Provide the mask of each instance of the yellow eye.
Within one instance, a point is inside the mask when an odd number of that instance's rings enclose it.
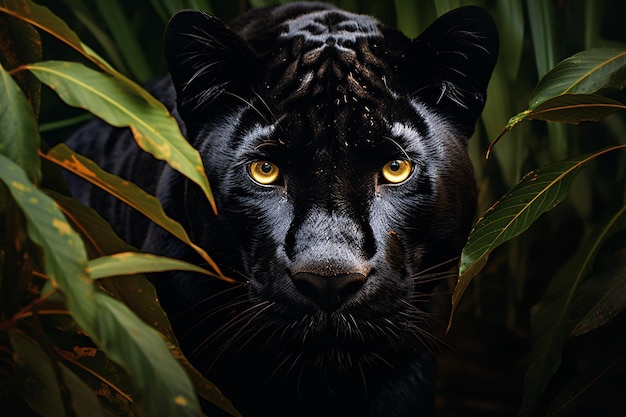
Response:
[[[251,178],[260,184],[264,185],[268,185],[272,184],[278,180],[280,173],[278,166],[270,162],[266,161],[258,161],[252,162],[249,166],[249,171]]]
[[[385,180],[392,184],[396,184],[400,183],[404,181],[410,176],[412,169],[411,163],[406,160],[393,160],[384,165],[382,169],[382,173]]]

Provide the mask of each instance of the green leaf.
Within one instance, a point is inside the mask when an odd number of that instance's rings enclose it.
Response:
[[[125,252],[93,259],[88,262],[88,273],[92,279],[97,279],[106,277],[144,273],[148,273],[161,272],[175,270],[181,270],[200,273],[219,278],[219,276],[210,272],[203,268],[181,260],[144,253],[132,252]]]
[[[504,128],[496,137],[489,146],[487,153],[487,158],[495,145],[503,135],[524,120],[540,120],[572,124],[576,125],[583,121],[598,121],[611,114],[617,111],[626,109],[626,105],[618,101],[596,94],[572,94],[568,93],[548,99],[532,109],[526,110],[510,118]]]
[[[123,365],[130,374],[138,396],[136,400],[140,403],[145,415],[157,417],[165,415],[188,416],[200,416],[200,411],[193,387],[182,367],[174,358],[157,331],[143,322],[123,304],[100,292],[96,292],[94,301],[98,312],[95,328],[104,338],[96,343],[112,360]]]
[[[503,243],[517,236],[523,232],[541,215],[550,210],[564,199],[568,192],[571,182],[582,167],[590,161],[606,153],[626,147],[626,144],[608,148],[593,154],[586,155],[555,163],[543,168],[529,173],[503,197],[497,202],[479,219],[474,227],[462,252],[458,283],[455,287],[452,298],[452,315],[463,294],[471,281],[484,267],[491,252]]]
[[[571,314],[573,326],[571,336],[579,336],[604,325],[626,309],[626,258],[626,231],[622,230],[606,241],[598,251],[598,256],[591,274],[585,278],[577,290],[575,295]],[[622,218],[622,224],[626,219],[626,206],[616,215]],[[608,262],[601,258],[611,258]]]
[[[532,119],[550,121],[573,124],[578,124],[583,121],[598,121],[616,111],[626,109],[626,106],[620,102],[603,96],[590,94],[570,94],[568,93],[545,101],[524,115],[524,119]]]
[[[151,220],[196,250],[223,279],[231,280],[222,276],[216,264],[204,250],[191,241],[185,230],[179,223],[167,216],[158,200],[134,184],[102,170],[99,166],[89,159],[74,152],[62,143],[53,148],[43,157],[51,161],[108,192],[114,196],[145,215]]]
[[[155,100],[147,100],[145,94],[140,94],[127,81],[90,69],[79,63],[48,61],[22,67],[35,74],[42,82],[50,87],[69,105],[86,109],[113,126],[130,128],[138,145],[158,159],[166,161],[171,167],[181,173],[201,187],[215,211],[215,204],[199,153],[188,142],[183,136],[177,123],[162,104]]]
[[[557,273],[550,282],[540,300],[533,308],[531,312],[531,330],[533,334],[531,350],[528,360],[529,364],[526,372],[524,396],[522,406],[523,411],[527,414],[534,408],[548,383],[550,378],[560,366],[562,351],[566,341],[572,330],[571,315],[574,301],[582,281],[591,271],[599,249],[605,240],[612,235],[615,227],[624,221],[624,210],[620,210],[607,224],[594,235],[584,241],[574,255]]]
[[[0,64],[9,71],[25,63],[42,61],[42,49],[41,40],[36,29],[29,24],[9,16],[0,14],[0,60]],[[38,118],[40,106],[41,83],[30,73],[25,72],[13,75],[16,81],[26,96],[37,119]]]
[[[578,53],[562,61],[543,77],[531,93],[529,108],[510,119],[504,128],[492,142],[487,151],[487,157],[503,135],[524,120],[533,119],[577,124],[583,121],[597,121],[618,110],[625,108],[624,104],[601,95],[602,90],[611,88],[616,89],[622,89],[626,84],[626,51],[622,49],[597,48]]]
[[[47,8],[36,4],[28,0],[0,0],[0,11],[19,19],[36,27],[58,39],[77,51],[101,69],[126,84],[127,88],[133,90],[135,94],[142,96],[154,106],[158,106],[161,104],[140,86],[133,82],[117,71],[106,61],[87,45],[83,44],[75,32],[72,31],[63,20],[58,17]]]
[[[108,357],[125,368],[132,377],[132,381],[139,396],[137,400],[146,416],[176,415],[185,416],[198,416],[200,412],[198,403],[189,379],[179,363],[173,357],[157,331],[144,323],[123,304],[97,290],[86,272],[87,262],[85,249],[80,238],[71,227],[52,199],[31,184],[22,170],[10,160],[0,154],[0,178],[24,213],[27,223],[28,236],[43,250],[44,269],[53,286],[63,292],[69,310],[79,326],[87,332],[96,345],[106,353]]]
[[[151,325],[162,334],[170,350],[174,356],[184,367],[194,386],[197,394],[234,416],[240,415],[214,384],[204,378],[189,362],[182,352],[170,326],[168,318],[159,305],[154,287],[143,275],[131,275],[122,279],[112,278],[99,279],[98,284],[105,288],[106,292],[126,305],[145,322]],[[53,192],[49,191],[74,225],[80,231],[91,253],[97,256],[135,249],[117,237],[109,224],[103,219],[91,208],[83,205],[75,200]],[[108,373],[110,369],[99,365],[100,369],[108,369],[100,384],[109,385],[120,377],[116,374],[112,375]],[[114,393],[109,388],[104,391],[112,393],[104,398],[118,407],[125,405],[117,405],[120,401],[116,395],[117,387],[113,386]],[[82,366],[81,361],[76,360],[76,366]],[[105,359],[99,358],[100,362]]]
[[[496,20],[500,27],[506,27],[507,29],[500,32],[500,47],[499,52],[500,56],[499,63],[504,66],[506,74],[508,80],[516,80],[519,70],[524,43],[524,14],[523,3],[518,1],[502,0],[497,0],[495,6]]]
[[[58,381],[49,357],[38,344],[29,338],[17,333],[11,332],[9,336],[15,353],[15,361],[16,375],[19,381],[22,395],[31,408],[44,417],[54,417],[68,415],[63,402]],[[77,417],[103,417],[105,413],[96,396],[87,385],[63,364],[58,363],[64,385],[68,388],[71,399],[71,405]]]
[[[626,51],[622,49],[610,49],[598,48],[580,52],[562,61],[543,77],[531,94],[530,103],[530,109],[534,109],[543,102],[554,97],[565,94],[593,94],[603,89],[608,88],[622,89],[626,82],[625,72],[626,62]]]
[[[14,17],[22,20],[50,34],[74,49],[89,59],[104,70],[110,71],[111,67],[93,51],[83,45],[76,33],[69,28],[65,22],[54,14],[46,7],[36,4],[29,0],[0,0],[0,11]]]
[[[551,404],[546,416],[560,416],[575,415],[588,405],[576,408],[578,402],[589,397],[601,387],[597,387],[595,391],[591,388],[596,384],[612,370],[618,367],[620,363],[625,359],[626,353],[622,352],[616,356],[614,355],[601,355],[594,357],[590,357],[584,362],[591,362],[591,364],[568,380],[565,388],[556,396]],[[608,384],[614,385],[608,380],[611,378],[606,378]]]
[[[174,356],[184,367],[193,384],[198,395],[232,415],[239,416],[239,414],[228,399],[222,394],[218,388],[195,369],[182,352],[172,330],[167,316],[158,303],[155,289],[149,281],[142,275],[127,276],[122,279],[112,278],[106,278],[98,280],[98,284],[104,288],[106,292],[126,305],[145,322],[151,325],[162,334],[170,350]],[[48,191],[55,199],[76,229],[80,231],[89,251],[94,257],[116,253],[122,251],[137,250],[118,237],[109,224],[92,209],[75,200],[53,192]],[[113,377],[109,375],[106,379],[110,381]],[[115,398],[107,398],[108,402],[114,400]],[[108,384],[107,380],[102,382]]]
[[[0,128],[3,132],[0,136],[0,152],[25,170],[31,182],[38,183],[41,178],[41,165],[38,153],[40,139],[36,120],[29,102],[17,84],[0,64]]]
[[[626,261],[620,265],[616,265],[612,268],[602,270],[588,277],[580,286],[572,315],[574,315],[579,310],[584,311],[583,317],[573,318],[576,323],[571,333],[572,336],[579,336],[604,325],[613,319],[620,313],[626,309],[626,281],[624,278],[626,275]]]
[[[48,196],[32,185],[21,168],[13,162],[0,154],[0,178],[6,185],[13,198],[22,210],[27,221],[28,236],[43,249],[44,267],[46,272],[54,282],[61,280],[67,284],[68,307],[72,310],[82,313],[88,320],[92,320],[95,313],[78,300],[88,300],[92,299],[93,288],[85,273],[87,262],[85,251],[80,237],[76,234],[55,204]]]
[[[526,3],[528,11],[528,22],[530,27],[537,70],[540,77],[543,77],[554,65],[556,57],[554,36],[555,32],[554,16],[552,3],[541,0],[527,0]]]
[[[145,46],[141,45],[140,40],[136,33],[132,23],[124,12],[123,2],[119,0],[110,0],[105,2],[101,1],[96,3],[100,19],[104,20],[118,47],[130,69],[135,76],[140,82],[146,82],[157,75],[153,73],[153,67],[148,61],[145,55]]]

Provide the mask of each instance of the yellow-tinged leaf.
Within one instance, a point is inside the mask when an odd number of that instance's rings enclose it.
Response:
[[[0,12],[5,13],[15,18],[19,19],[48,33],[66,44],[103,69],[113,71],[109,65],[91,49],[84,46],[76,33],[69,28],[65,22],[53,13],[46,7],[35,3],[29,0],[2,0],[0,3]]]
[[[46,154],[41,154],[44,158],[64,168],[101,188],[145,215],[151,220],[190,246],[200,254],[222,279],[233,283],[232,279],[224,277],[216,264],[203,249],[191,241],[185,230],[179,223],[167,216],[160,203],[155,197],[150,195],[136,185],[104,171],[99,166],[89,159],[74,152],[62,143],[53,148]]]
[[[54,227],[58,230],[61,235],[71,235],[72,230],[70,226],[67,222],[62,221],[58,219],[53,219],[53,227]]]
[[[176,259],[149,254],[136,252],[125,252],[107,256],[99,257],[88,262],[88,271],[92,279],[123,275],[127,275],[168,271],[175,270],[182,270],[199,273],[213,277],[220,278],[219,276],[201,267]]]
[[[138,399],[145,416],[175,415],[196,417],[200,415],[199,405],[189,378],[182,367],[174,358],[159,333],[140,319],[125,305],[96,289],[93,281],[86,275],[87,259],[85,247],[77,233],[64,227],[58,228],[54,224],[67,224],[65,217],[52,199],[34,186],[28,186],[28,180],[23,170],[12,161],[0,154],[0,180],[7,185],[9,192],[22,211],[26,220],[29,238],[42,249],[45,272],[54,286],[64,294],[68,309],[77,323],[109,358],[122,366],[131,375],[136,392],[145,397]],[[187,406],[182,406],[166,399],[181,396],[187,399]],[[33,204],[32,197],[36,197],[37,203]]]
[[[23,68],[30,70],[40,81],[53,89],[63,101],[72,106],[86,109],[113,126],[130,128],[138,145],[156,158],[164,161],[185,176],[200,186],[215,212],[216,208],[200,155],[189,143],[183,135],[178,124],[163,105],[155,99],[138,92],[130,81],[92,70],[81,64],[70,62],[49,61],[23,66]]]
[[[182,364],[191,380],[198,395],[234,416],[240,416],[229,400],[222,394],[218,388],[195,369],[183,354],[170,326],[169,320],[157,301],[156,291],[150,282],[142,275],[133,275],[119,279],[115,277],[99,279],[98,284],[106,289],[105,291],[131,308],[143,321],[152,325],[162,334],[170,350],[176,359]],[[89,253],[94,257],[113,254],[123,251],[131,251],[136,250],[116,236],[110,225],[91,208],[83,205],[75,200],[51,191],[48,191],[55,199],[66,215],[80,232],[86,242]],[[119,381],[120,375],[115,371],[113,375],[107,374],[108,378],[101,382],[114,390],[119,390],[110,401],[120,395],[124,396],[115,385],[124,383]],[[115,378],[117,382],[113,386],[111,378]],[[105,367],[103,363],[94,366]],[[121,415],[131,415],[127,411]],[[98,355],[102,361],[102,355]]]

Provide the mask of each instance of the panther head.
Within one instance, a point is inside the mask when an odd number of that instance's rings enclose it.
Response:
[[[430,297],[435,282],[455,267],[475,215],[476,191],[467,146],[485,102],[487,84],[496,60],[498,46],[495,26],[486,12],[476,7],[459,8],[442,16],[413,40],[373,19],[316,3],[265,9],[228,26],[216,18],[198,11],[182,11],[171,20],[165,39],[166,56],[177,97],[177,108],[191,143],[200,151],[220,213],[215,217],[199,191],[173,173],[159,184],[159,198],[224,269],[244,284],[238,287],[215,290],[210,283],[199,285],[197,276],[181,275],[158,294],[168,310],[180,315],[178,335],[195,364],[228,386],[228,359],[246,351],[245,368],[250,375],[263,374],[262,381],[296,379],[301,397],[328,391],[330,397],[355,396],[374,391],[408,369],[418,372],[415,380],[428,379],[432,320]]]

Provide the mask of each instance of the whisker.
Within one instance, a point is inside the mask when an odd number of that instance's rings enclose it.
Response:
[[[190,312],[196,312],[199,307],[209,302],[213,301],[217,298],[225,295],[230,292],[243,289],[243,285],[240,286],[233,286],[220,291],[209,296],[189,306],[183,310],[172,317],[173,321],[174,320],[181,318],[184,314],[188,314]],[[245,294],[242,295],[245,296]]]
[[[264,301],[251,307],[243,312],[237,317],[242,316],[238,319],[235,318],[229,322],[227,326],[223,326],[211,336],[207,340],[211,338],[216,338],[223,334],[241,322],[245,322],[245,324],[225,343],[216,351],[212,360],[208,365],[208,369],[212,368],[215,363],[216,363],[223,353],[230,349],[233,343],[241,339],[241,335],[251,324],[258,317],[275,303]],[[259,310],[255,312],[254,310]]]
[[[212,309],[196,317],[195,318],[195,324],[188,329],[187,328],[184,334],[179,337],[184,338],[188,336],[197,328],[208,320],[225,311],[247,303],[247,298],[245,295],[236,298],[232,302],[219,306],[218,308]]]
[[[232,318],[216,329],[210,334],[205,337],[204,341],[198,344],[190,354],[190,356],[195,356],[201,351],[205,349],[210,342],[223,334],[237,324],[245,320],[254,310],[258,308],[258,305],[253,305],[248,308],[240,312]],[[245,301],[241,301],[237,304],[245,304]]]

